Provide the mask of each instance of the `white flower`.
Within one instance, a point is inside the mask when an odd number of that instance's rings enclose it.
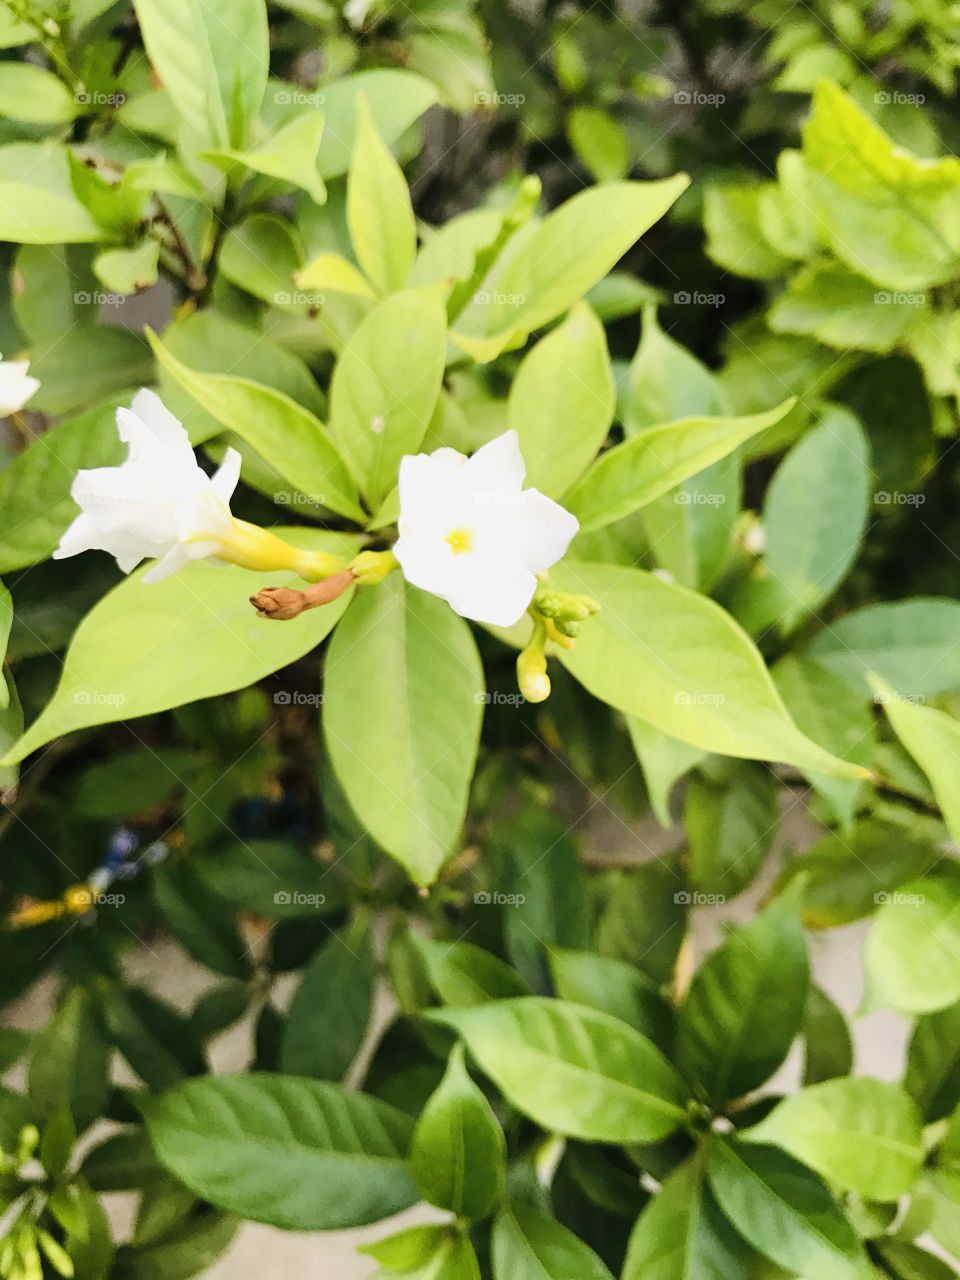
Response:
[[[512,430],[483,446],[470,458],[450,448],[402,458],[399,476],[400,512],[399,539],[393,549],[407,581],[446,600],[462,617],[499,626],[510,626],[522,616],[537,589],[536,576],[561,558],[579,527],[576,517],[535,489],[522,490],[525,468],[516,431]]]
[[[222,464],[212,479],[200,468],[183,425],[168,411],[155,393],[144,388],[135,396],[130,409],[117,409],[119,438],[130,446],[127,459],[121,466],[78,471],[70,493],[82,511],[64,533],[53,558],[64,558],[89,550],[104,550],[114,556],[122,570],[128,573],[147,557],[159,560],[144,576],[144,582],[158,582],[193,560],[218,554],[236,526],[228,505],[239,478],[240,454],[229,448]]]
[[[28,375],[29,361],[4,361],[0,354],[0,417],[4,417],[20,410],[38,389],[40,385],[39,380]]]

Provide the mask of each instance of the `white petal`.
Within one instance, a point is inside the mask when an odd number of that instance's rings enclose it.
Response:
[[[523,492],[520,508],[520,519],[518,523],[519,555],[525,567],[535,573],[542,572],[554,564],[565,554],[569,544],[578,531],[580,522],[563,507],[534,488]]]
[[[130,411],[142,421],[160,441],[169,447],[179,447],[185,444],[190,447],[189,438],[185,429],[176,417],[169,411],[155,392],[147,388],[142,388],[133,398]]]
[[[454,556],[450,547],[439,538],[402,533],[393,549],[405,578],[413,585],[445,598],[452,580]]]
[[[442,448],[431,454],[406,455],[401,461],[399,472],[399,491],[401,520],[416,527],[430,527],[433,522],[445,519],[449,503],[454,492],[456,479],[463,470],[467,462],[466,456],[448,448]]]
[[[143,576],[144,583],[151,584],[156,583],[172,575],[191,562],[191,558],[181,546],[177,545],[172,548],[159,560],[146,571]]]
[[[522,617],[534,594],[537,585],[535,576],[515,561],[475,554],[457,557],[453,585],[445,596],[453,609],[463,617],[479,622],[500,626],[510,626]]]
[[[242,461],[240,454],[235,448],[228,448],[220,465],[211,479],[211,486],[219,498],[225,503],[229,503],[239,481]]]
[[[463,477],[474,494],[505,495],[520,493],[525,475],[525,465],[520,451],[517,431],[511,429],[483,446],[468,460]]]

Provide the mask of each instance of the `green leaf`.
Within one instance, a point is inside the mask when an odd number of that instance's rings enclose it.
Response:
[[[883,680],[874,677],[872,683],[877,701],[881,702],[888,718],[900,740],[923,770],[929,780],[954,842],[960,845],[960,722],[943,711],[924,706],[896,692]]]
[[[452,1052],[442,1081],[423,1109],[414,1132],[410,1156],[411,1170],[421,1195],[431,1204],[449,1210],[459,1217],[477,1220],[488,1217],[505,1193],[506,1142],[501,1127],[482,1092],[471,1079],[465,1067],[463,1047],[457,1044]]]
[[[224,237],[218,262],[221,275],[247,292],[274,306],[302,315],[316,309],[321,300],[304,295],[300,301],[292,288],[303,259],[303,247],[292,224],[272,213],[253,213],[231,229]],[[233,358],[216,366],[206,362],[206,353],[201,346],[192,351],[177,351],[175,333],[183,326],[181,322],[165,330],[165,339],[169,348],[186,363],[205,372],[229,374],[241,367],[247,376],[282,390],[314,412],[318,412],[319,390],[310,374],[306,377],[312,388],[311,400],[307,400],[294,389],[285,387],[263,369],[255,373],[248,367],[244,350],[232,353]],[[210,323],[210,313],[200,313],[187,318],[187,323],[194,325],[205,320]],[[247,351],[252,343],[262,341],[262,335],[248,332]],[[212,322],[219,329],[226,323],[219,313],[212,313]]]
[[[813,174],[811,193],[818,226],[835,254],[851,269],[882,287],[897,290],[922,290],[954,278],[960,269],[960,162],[955,157],[933,160],[919,159],[897,146],[841,88],[824,80],[813,91],[813,111],[803,130],[803,155]]]
[[[27,63],[5,61],[0,67],[0,114],[13,119],[38,124],[55,125],[69,123],[80,111],[80,107],[64,83],[53,73]]]
[[[73,987],[50,1021],[37,1035],[33,1043],[28,1072],[30,1098],[38,1119],[49,1120],[63,1105],[67,1105],[79,1131],[83,1131],[100,1116],[109,1095],[108,1049],[99,1026],[89,992],[79,987]]]
[[[326,195],[325,186],[317,170],[317,158],[325,121],[323,113],[312,109],[308,110],[282,124],[276,131],[253,148],[245,150],[226,148],[216,149],[202,153],[202,158],[225,163],[227,168],[239,164],[255,172],[304,189],[319,204],[325,203]]]
[[[630,166],[630,141],[624,129],[612,115],[600,108],[587,105],[577,105],[569,113],[566,124],[567,134],[575,154],[597,182],[613,181],[624,177]]]
[[[361,592],[336,633],[327,656],[323,717],[323,727],[332,765],[354,810],[375,839],[421,884],[432,883],[455,843],[466,811],[467,793],[476,757],[482,711],[483,673],[469,626],[438,598],[408,586],[397,573],[376,588]]]
[[[659,985],[669,982],[684,936],[689,897],[682,872],[674,859],[661,856],[628,871],[618,872],[611,877],[606,903],[597,931],[597,945],[600,953],[624,960],[638,967]]]
[[[586,951],[551,947],[549,951],[550,969],[557,995],[563,1000],[602,1011],[626,1023],[663,1048],[669,1043],[672,1031],[672,1019],[670,1007],[653,980],[640,970],[624,961]]]
[[[793,897],[784,895],[747,924],[735,929],[698,969],[678,1015],[678,1062],[706,1098],[716,1103],[738,1098],[762,1084],[781,1065],[802,1025],[806,1003],[809,971],[805,940]]]
[[[373,511],[396,484],[401,457],[418,451],[434,412],[441,389],[446,348],[446,316],[439,293],[434,289],[404,291],[389,297],[363,319],[345,345],[332,376],[330,396],[331,427],[335,440]]]
[[[152,1142],[163,1165],[199,1196],[242,1217],[290,1230],[329,1230],[364,1225],[407,1208],[417,1197],[404,1160],[413,1124],[407,1116],[378,1101],[326,1082],[265,1074],[190,1080],[159,1097],[142,1102]]]
[[[202,1048],[188,1020],[171,1006],[144,989],[110,984],[101,991],[100,999],[105,1025],[113,1042],[143,1081],[153,1089],[158,1090],[180,1081],[187,1075],[202,1074],[207,1068]]]
[[[910,1189],[918,1174],[923,1160],[921,1122],[917,1107],[900,1085],[869,1078],[844,1078],[817,1083],[783,1099],[763,1121],[740,1134],[741,1140],[776,1145],[842,1188],[877,1201],[893,1201]]]
[[[412,267],[416,251],[416,226],[408,188],[402,171],[380,135],[366,98],[361,93],[357,100],[357,122],[353,153],[347,183],[347,221],[354,252],[367,277],[381,292],[392,292],[402,287]]]
[[[960,997],[960,873],[953,869],[937,878],[928,878],[905,883],[881,905],[865,945],[864,957],[867,979],[867,999],[871,1006],[890,1006],[906,1013],[930,1013],[954,1004]]]
[[[571,307],[614,266],[632,244],[663,216],[689,183],[684,174],[657,182],[603,184],[577,194],[538,223],[531,223],[513,237],[484,278],[478,291],[459,317],[452,337],[462,349],[479,361],[490,361],[505,349],[520,344],[528,335]]]
[[[447,1005],[468,1006],[484,1004],[489,1001],[529,995],[530,988],[519,975],[498,957],[480,947],[461,941],[449,942],[424,938],[411,933],[411,941],[423,958],[429,980],[442,1001]]]
[[[875,285],[832,261],[813,262],[793,278],[786,289],[775,300],[767,317],[772,331],[809,335],[828,345],[842,349],[888,352],[898,345],[912,326],[925,321],[925,294],[919,293],[878,291]]]
[[[113,1134],[85,1155],[80,1173],[92,1189],[100,1193],[117,1191],[142,1190],[166,1176],[157,1162],[145,1128],[140,1127]]]
[[[790,269],[791,263],[766,241],[760,222],[761,201],[773,186],[708,186],[704,201],[704,225],[707,237],[706,252],[719,265],[737,275],[758,279],[770,279],[784,274]]]
[[[68,151],[53,144],[18,142],[0,148],[0,238],[23,244],[87,243],[107,238],[107,232],[90,215],[73,191]]]
[[[148,335],[158,362],[190,395],[222,425],[237,434],[255,449],[262,458],[299,491],[309,494],[319,503],[342,515],[362,522],[364,518],[357,501],[356,490],[341,456],[323,423],[310,411],[283,393],[243,377],[202,373],[181,363],[163,342],[148,330]]]
[[[944,1118],[960,1104],[960,1001],[950,1007],[917,1018],[909,1044],[904,1086],[920,1107],[925,1121],[931,1122]]]
[[[708,751],[747,758],[775,760],[839,776],[858,777],[865,771],[837,759],[804,736],[789,717],[758,652],[726,612],[707,598],[642,571],[616,566],[565,561],[551,572],[551,580],[559,589],[585,593],[600,601],[602,610],[585,625],[575,649],[561,653],[563,664],[595,697],[682,740]]]
[[[410,1280],[480,1280],[481,1275],[478,1261],[469,1237],[461,1232],[456,1224],[412,1227],[371,1244],[358,1246],[358,1252],[369,1255],[376,1259],[386,1269],[376,1272],[376,1279],[381,1280],[389,1274],[401,1273]]]
[[[866,697],[869,673],[874,673],[898,690],[913,695],[930,696],[960,688],[960,649],[955,642],[960,626],[960,602],[929,597],[892,602],[880,602],[846,614],[817,635],[806,652],[811,659],[847,681]]]
[[[238,840],[225,848],[191,853],[191,868],[220,898],[234,906],[261,916],[281,919],[307,917],[318,919],[343,906],[343,887],[330,872],[330,868],[320,863],[310,853],[298,853],[290,843],[266,840]]]
[[[180,1221],[159,1237],[143,1243],[126,1244],[119,1246],[109,1280],[186,1280],[207,1270],[224,1254],[237,1231],[239,1224],[235,1218],[208,1211]]]
[[[375,964],[369,943],[367,922],[359,921],[354,927],[334,932],[308,964],[288,1010],[281,1048],[281,1066],[284,1073],[333,1080],[341,1080],[356,1057],[363,1042],[373,1007]]]
[[[269,38],[266,3],[258,0],[135,0],[135,11],[148,57],[177,112],[196,141],[217,147],[242,147],[260,110],[267,81],[269,57]]]
[[[572,1232],[553,1219],[522,1203],[515,1203],[501,1211],[494,1222],[491,1247],[494,1280],[581,1280],[613,1280],[612,1274],[596,1253]]]
[[[749,1250],[720,1212],[703,1175],[702,1162],[696,1159],[679,1167],[669,1176],[638,1219],[631,1235],[621,1280],[729,1280],[733,1277],[750,1274]]]
[[[722,1211],[739,1233],[757,1249],[792,1274],[816,1276],[818,1280],[863,1280],[863,1252],[854,1230],[821,1181],[813,1173],[775,1148],[754,1147],[717,1141],[710,1146],[708,1161],[709,1183]]]
[[[512,1105],[546,1129],[586,1140],[614,1142],[655,1142],[677,1129],[684,1122],[684,1088],[674,1069],[649,1040],[609,1015],[557,1000],[528,997],[465,1009],[433,1011],[429,1016],[454,1028],[465,1040],[470,1053]]]
[[[729,414],[729,406],[724,393],[712,372],[693,355],[663,331],[659,324],[656,305],[649,303],[644,307],[640,341],[629,369],[623,407],[624,425],[629,436],[658,425],[701,416],[723,416]]]
[[[779,624],[784,631],[790,630],[828,598],[843,580],[857,556],[866,525],[870,499],[870,467],[867,441],[858,420],[845,410],[830,407],[816,427],[804,435],[779,466],[768,489],[764,506],[764,526],[766,533],[765,570],[775,578],[777,592],[785,596]]]
[[[321,609],[310,611],[292,625],[270,626],[257,617],[248,598],[264,586],[264,573],[200,560],[158,584],[144,584],[142,569],[133,573],[99,601],[74,634],[54,697],[3,761],[16,762],[55,737],[88,726],[129,719],[248,686],[315,648],[338,621],[349,601],[349,593]],[[353,544],[341,536],[303,529],[287,531],[299,546],[345,553]],[[272,585],[303,585],[294,573],[274,572]]]
[[[802,731],[833,754],[865,767],[871,764],[876,736],[874,717],[861,696],[843,679],[805,657],[791,653],[777,662],[771,674],[788,710]],[[852,823],[861,786],[860,781],[833,777],[813,771],[805,775],[845,828]]]
[[[153,874],[153,891],[154,899],[166,925],[188,953],[212,970],[230,977],[245,978],[250,976],[252,967],[247,948],[230,916],[222,912],[220,903],[195,872],[189,859],[176,864],[158,867]]]
[[[853,1043],[847,1022],[842,1012],[825,993],[811,984],[808,993],[803,1028],[805,1052],[803,1082],[807,1086],[850,1074],[853,1063]]]
[[[526,469],[526,485],[558,498],[587,467],[606,438],[614,417],[615,393],[603,327],[585,302],[574,307],[568,318],[534,346],[521,362],[511,387],[507,408],[507,425],[517,430]]]
[[[715,780],[700,772],[694,773],[687,787],[685,799],[685,818],[688,847],[688,875],[691,886],[697,893],[722,900],[736,896],[755,878],[772,846],[779,822],[779,791],[774,775],[765,767],[746,762],[735,769],[729,778]]]
[[[768,412],[746,417],[694,417],[650,428],[602,454],[565,500],[565,504],[580,520],[582,532],[601,528],[632,513],[730,453],[747,439],[781,420],[793,407],[795,401],[791,399]]]
[[[668,829],[673,825],[669,804],[671,791],[676,782],[704,758],[704,752],[662,732],[635,717],[627,716],[627,726],[633,746],[643,771],[651,808],[661,826]]]
[[[437,100],[438,94],[435,85],[409,70],[379,69],[353,73],[324,87],[324,111],[326,122],[324,141],[318,159],[321,176],[328,179],[347,173],[355,145],[358,116],[358,98],[364,98],[381,139],[388,147],[397,141],[423,112]]]
[[[108,290],[122,295],[133,294],[157,282],[160,245],[158,240],[147,238],[131,248],[105,250],[94,259],[93,267],[97,277]]]
[[[913,1244],[898,1239],[879,1240],[877,1248],[886,1269],[885,1273],[897,1280],[956,1280],[957,1273],[955,1269],[941,1258]]]

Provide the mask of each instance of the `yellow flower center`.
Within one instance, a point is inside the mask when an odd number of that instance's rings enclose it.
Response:
[[[458,556],[471,551],[473,538],[471,530],[460,528],[454,530],[447,534],[445,540],[451,548],[454,555]]]

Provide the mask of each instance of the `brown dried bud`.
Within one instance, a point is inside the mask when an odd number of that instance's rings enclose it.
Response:
[[[266,587],[249,599],[261,617],[281,621],[293,619],[303,612],[335,600],[354,584],[354,573],[348,569],[335,574],[330,577],[303,590],[284,587]]]

